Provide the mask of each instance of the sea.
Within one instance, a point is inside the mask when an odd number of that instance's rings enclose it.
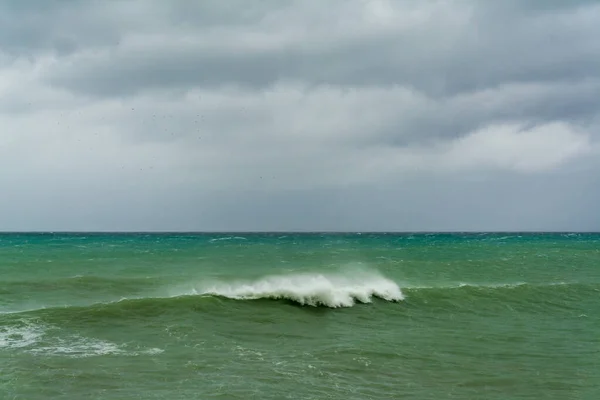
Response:
[[[77,399],[245,399],[367,400],[372,399],[600,399],[600,234],[592,233],[45,233],[0,233],[0,400]]]

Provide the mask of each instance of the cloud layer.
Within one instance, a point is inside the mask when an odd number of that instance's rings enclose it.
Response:
[[[600,8],[596,1],[552,2],[331,0],[327,7],[315,0],[202,2],[172,1],[91,2],[54,0],[34,2],[5,2],[0,5],[0,127],[0,230],[598,230],[600,107]]]

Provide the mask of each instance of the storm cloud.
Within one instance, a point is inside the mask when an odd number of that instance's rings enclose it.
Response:
[[[401,1],[369,0],[203,1],[56,1],[0,2],[0,230],[394,230],[600,230],[600,131],[600,5],[594,1]]]

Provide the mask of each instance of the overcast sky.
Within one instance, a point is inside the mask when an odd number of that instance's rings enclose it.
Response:
[[[596,1],[529,0],[447,0],[298,0],[128,1],[0,0],[0,230],[395,230],[600,230],[600,3]]]

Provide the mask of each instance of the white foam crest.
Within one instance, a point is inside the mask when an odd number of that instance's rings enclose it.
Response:
[[[527,282],[504,283],[470,283],[462,282],[457,285],[458,289],[459,288],[467,287],[480,289],[483,288],[495,289],[500,288],[508,288],[512,289],[527,285]]]
[[[405,299],[398,285],[393,281],[373,272],[353,272],[348,274],[336,273],[327,274],[313,273],[268,276],[254,281],[228,283],[217,282],[195,289],[194,294],[223,296],[227,298],[243,300],[252,299],[285,299],[294,301],[302,305],[336,307],[351,307],[357,302],[369,304],[374,296],[388,301],[399,301]]]
[[[209,242],[232,241],[230,240],[247,240],[247,238],[240,236],[230,236],[228,237],[223,237],[210,239]]]

